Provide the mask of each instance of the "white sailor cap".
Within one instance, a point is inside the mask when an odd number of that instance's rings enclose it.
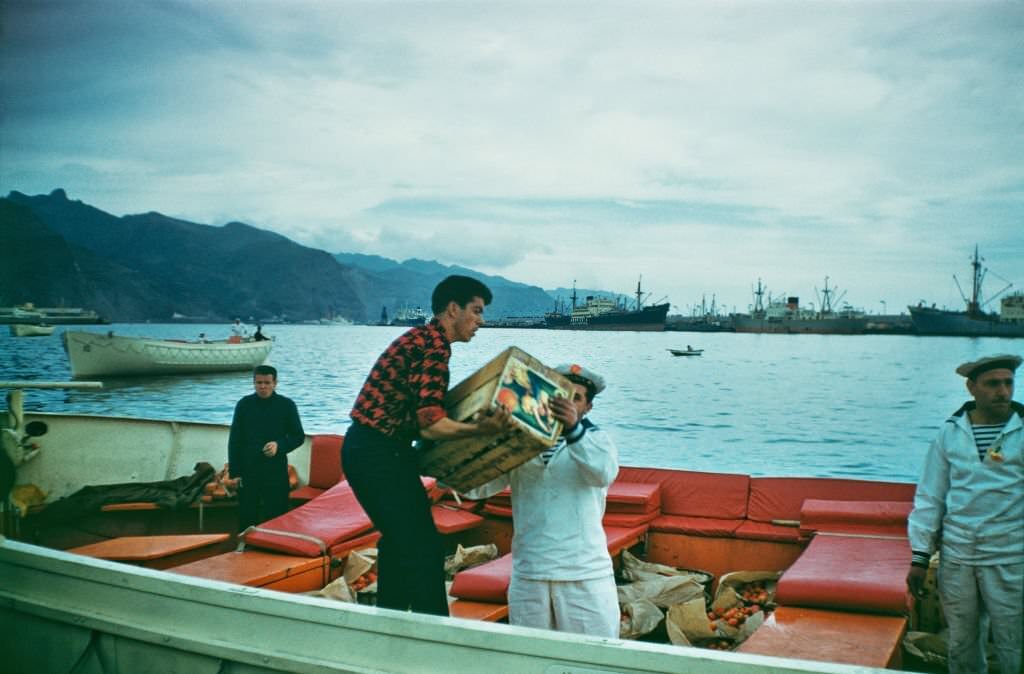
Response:
[[[956,368],[956,373],[967,378],[974,379],[985,372],[995,369],[1008,369],[1014,372],[1021,364],[1023,359],[1020,355],[1006,354],[999,354],[986,357],[974,361],[966,362]]]
[[[560,365],[554,369],[572,382],[577,383],[593,389],[593,395],[596,395],[604,390],[606,386],[603,377],[584,367],[578,364],[573,363]]]

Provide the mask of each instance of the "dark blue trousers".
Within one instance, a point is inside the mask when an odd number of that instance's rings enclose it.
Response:
[[[445,585],[443,541],[433,522],[429,499],[422,485],[413,448],[407,443],[389,437],[354,421],[346,434],[342,454],[342,469],[357,499],[381,535],[378,548],[377,606],[437,615],[449,615]]]

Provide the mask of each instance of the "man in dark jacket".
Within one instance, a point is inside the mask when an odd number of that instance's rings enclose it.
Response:
[[[287,512],[289,491],[287,454],[303,444],[305,436],[295,403],[290,399],[276,393],[277,370],[268,364],[255,367],[253,377],[254,393],[244,397],[236,404],[229,437],[229,472],[232,477],[241,478],[239,492],[239,531]]]

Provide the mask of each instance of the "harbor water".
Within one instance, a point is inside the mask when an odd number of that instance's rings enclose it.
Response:
[[[595,332],[484,328],[467,344],[454,344],[450,378],[455,385],[509,346],[519,347],[549,365],[576,361],[604,375],[609,387],[596,401],[590,419],[612,433],[619,447],[621,464],[776,476],[827,476],[916,482],[927,446],[945,419],[968,398],[962,379],[952,370],[963,361],[994,353],[1022,353],[1024,342],[1018,339],[951,337]],[[263,329],[276,340],[269,361],[279,369],[279,392],[296,400],[307,432],[345,433],[351,406],[375,358],[405,327],[270,325]],[[101,390],[35,390],[26,392],[25,405],[28,410],[230,423],[235,401],[253,390],[248,373],[108,379]],[[0,334],[0,380],[66,381],[71,374],[60,338],[64,325],[50,337],[16,338]],[[202,331],[212,339],[227,337],[228,325],[115,324],[80,329],[162,338],[193,339]],[[667,349],[704,348],[702,356],[676,358]],[[226,448],[212,448],[211,463],[226,459]]]

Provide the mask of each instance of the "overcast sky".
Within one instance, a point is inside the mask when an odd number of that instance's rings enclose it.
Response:
[[[70,196],[117,215],[151,211],[213,225],[239,220],[327,250],[434,259],[550,288],[572,284],[629,293],[640,275],[652,301],[665,297],[682,312],[705,297],[744,311],[759,277],[774,295],[785,293],[813,303],[827,276],[853,306],[893,312],[918,301],[959,306],[954,274],[969,287],[969,258],[976,242],[993,273],[1024,288],[1024,2],[362,2],[89,0],[57,2],[2,0],[0,190],[39,194],[63,186]],[[990,274],[986,295],[1007,284]]]

